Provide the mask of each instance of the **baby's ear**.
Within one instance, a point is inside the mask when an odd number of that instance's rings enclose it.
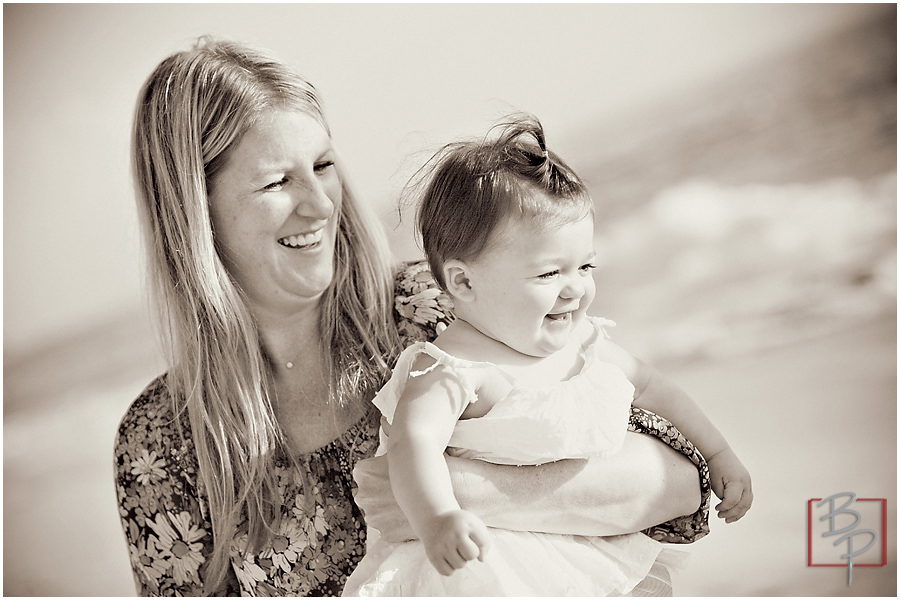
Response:
[[[468,273],[468,267],[463,261],[452,259],[443,264],[443,274],[446,287],[448,292],[455,300],[470,301],[474,298],[474,291],[472,287]]]

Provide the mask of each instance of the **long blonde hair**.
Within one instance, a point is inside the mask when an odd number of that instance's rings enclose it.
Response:
[[[225,163],[229,152],[265,111],[275,109],[297,110],[313,117],[330,133],[315,88],[290,68],[252,48],[236,43],[202,38],[192,50],[175,53],[160,63],[141,89],[135,115],[132,150],[135,185],[147,250],[150,282],[170,357],[168,381],[179,420],[186,412],[199,464],[200,478],[208,496],[215,549],[206,571],[206,592],[217,589],[228,567],[230,544],[244,513],[247,519],[251,553],[268,537],[281,511],[273,461],[285,449],[283,434],[274,416],[269,364],[262,351],[256,323],[239,288],[234,284],[216,247],[207,199],[208,184]],[[392,279],[386,243],[380,230],[342,178],[343,198],[336,242],[333,280],[320,302],[320,332],[324,348],[333,349],[325,358],[331,401],[345,403],[367,400],[381,384],[400,345],[392,317]]]

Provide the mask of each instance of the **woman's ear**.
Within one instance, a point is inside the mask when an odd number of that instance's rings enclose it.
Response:
[[[468,266],[463,261],[452,259],[444,263],[443,270],[444,281],[448,292],[455,300],[470,301],[474,298],[474,291],[469,277]]]

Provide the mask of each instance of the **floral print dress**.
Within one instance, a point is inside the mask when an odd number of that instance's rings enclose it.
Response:
[[[203,594],[203,570],[214,549],[205,493],[198,472],[198,464],[187,419],[177,419],[165,374],[153,381],[132,404],[121,421],[115,444],[114,463],[119,511],[130,555],[138,595],[194,596]],[[356,487],[351,474],[356,461],[372,456],[378,444],[379,412],[373,409],[335,441],[301,458],[303,474],[296,472],[287,458],[276,462],[276,473],[283,502],[280,529],[257,554],[247,554],[246,523],[241,526],[230,544],[231,568],[225,583],[215,595],[284,596],[339,596],[347,578],[364,555],[366,531],[362,513],[352,501]],[[451,303],[438,289],[425,263],[418,262],[405,265],[398,273],[395,286],[395,316],[404,343],[432,340],[452,320]],[[690,458],[700,471],[703,499],[697,512],[646,531],[652,538],[670,542],[690,542],[708,533],[709,481],[705,462],[695,448],[669,422],[648,412],[634,409],[630,429],[656,436]],[[305,482],[315,482],[311,490],[304,489]]]

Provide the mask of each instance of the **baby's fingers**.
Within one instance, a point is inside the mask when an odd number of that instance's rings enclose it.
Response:
[[[444,558],[446,565],[449,566],[449,572],[442,572],[443,575],[450,575],[456,570],[463,568],[469,560],[463,557],[462,546],[448,551],[445,555]]]
[[[464,563],[468,561],[473,560],[480,557],[480,547],[471,538],[467,538],[462,540],[457,550],[458,554]]]
[[[470,559],[477,558],[481,561],[483,561],[490,546],[490,534],[486,526],[479,523],[480,526],[473,528],[469,535],[469,538],[475,548],[476,552]]]
[[[442,547],[437,548],[434,556],[429,556],[429,558],[436,569],[441,575],[447,576],[451,575],[455,571],[464,567],[468,561],[461,554],[459,546],[454,545],[442,545]]]
[[[436,525],[432,535],[424,540],[426,553],[434,566],[443,575],[450,575],[455,571],[464,567],[468,562],[477,558],[483,558],[490,535],[488,529],[481,520],[472,514],[461,510],[456,510],[437,517],[435,521]]]
[[[743,517],[749,509],[752,503],[753,495],[749,485],[745,485],[739,482],[731,482],[725,484],[724,496],[722,500],[715,508],[718,517],[723,519],[728,523],[736,521]]]
[[[724,490],[720,496],[721,500],[719,504],[714,508],[718,511],[726,511],[736,506],[741,499],[743,491],[743,485],[738,481],[724,483]]]

